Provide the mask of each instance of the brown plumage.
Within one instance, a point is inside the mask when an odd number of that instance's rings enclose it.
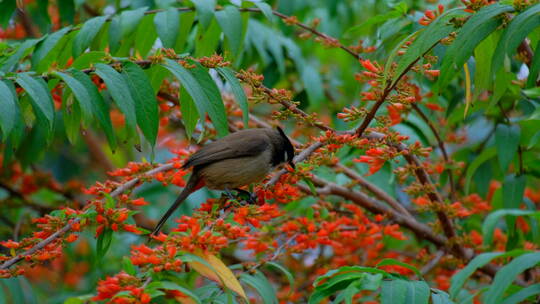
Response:
[[[170,216],[190,194],[203,186],[217,190],[231,190],[263,180],[272,169],[283,163],[288,162],[294,167],[292,160],[294,156],[294,148],[282,129],[278,127],[276,129],[264,128],[242,130],[231,134],[206,145],[192,155],[183,166],[184,170],[193,166],[192,174],[185,187],[179,196],[158,223],[152,234],[157,234],[161,228]]]

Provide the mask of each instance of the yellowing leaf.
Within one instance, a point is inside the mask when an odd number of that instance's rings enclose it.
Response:
[[[465,83],[466,89],[465,87],[466,97],[466,106],[464,112],[464,118],[467,116],[468,110],[472,102],[471,85],[471,79],[469,69],[467,64],[466,62],[463,66],[465,75]]]
[[[206,254],[200,250],[194,253],[194,254],[207,262],[213,268],[209,268],[208,266],[196,261],[189,261],[188,264],[196,271],[201,275],[218,283],[237,293],[245,299],[248,300],[244,290],[235,276],[232,272],[220,259],[215,256],[211,254]]]

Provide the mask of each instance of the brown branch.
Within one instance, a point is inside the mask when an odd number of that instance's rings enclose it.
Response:
[[[424,122],[426,122],[437,140],[437,144],[441,152],[446,163],[449,164],[450,160],[447,152],[445,146],[444,142],[440,136],[440,134],[431,121],[421,110],[415,103],[412,103],[412,108],[414,109]],[[447,173],[449,178],[450,192],[450,196],[455,202],[456,198],[455,196],[456,192],[454,178],[452,172],[453,171],[449,168],[444,169]]]
[[[70,230],[73,226],[75,224],[80,222],[80,218],[76,218],[69,221],[65,226],[48,237],[40,242],[30,249],[5,262],[0,266],[0,270],[7,269],[18,262],[22,260],[27,256],[31,255],[36,252],[42,249],[49,244]],[[121,185],[109,194],[111,197],[115,197],[121,194],[129,189],[134,188],[140,181],[142,179],[137,177],[132,179]],[[150,177],[155,174],[159,172],[167,171],[173,169],[173,164],[169,163],[155,168],[144,173],[143,176]]]
[[[340,163],[338,163],[333,167],[337,168],[338,172],[342,172],[350,178],[366,189],[372,193],[380,200],[385,202],[397,211],[407,216],[412,217],[412,216],[406,208],[396,200],[381,189],[375,185],[371,183],[364,178],[353,170],[347,167]]]

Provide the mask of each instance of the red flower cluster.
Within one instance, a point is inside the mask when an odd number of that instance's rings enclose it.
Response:
[[[141,287],[143,283],[141,279],[127,274],[124,272],[120,272],[114,276],[108,277],[104,280],[99,281],[97,289],[98,294],[92,298],[92,301],[98,301],[109,300],[108,303],[123,304],[143,304],[150,303],[151,297],[149,294],[145,293],[143,288]]]
[[[433,21],[440,15],[444,12],[444,6],[441,4],[439,4],[436,11],[431,10],[427,10],[424,12],[424,16],[418,21],[419,23],[420,24],[426,26],[430,24]]]

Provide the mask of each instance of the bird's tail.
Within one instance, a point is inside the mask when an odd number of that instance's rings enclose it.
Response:
[[[198,175],[194,172],[191,176],[186,185],[186,186],[177,198],[173,204],[162,217],[154,229],[151,235],[157,235],[160,230],[165,223],[172,214],[190,194],[200,188],[204,185]]]

